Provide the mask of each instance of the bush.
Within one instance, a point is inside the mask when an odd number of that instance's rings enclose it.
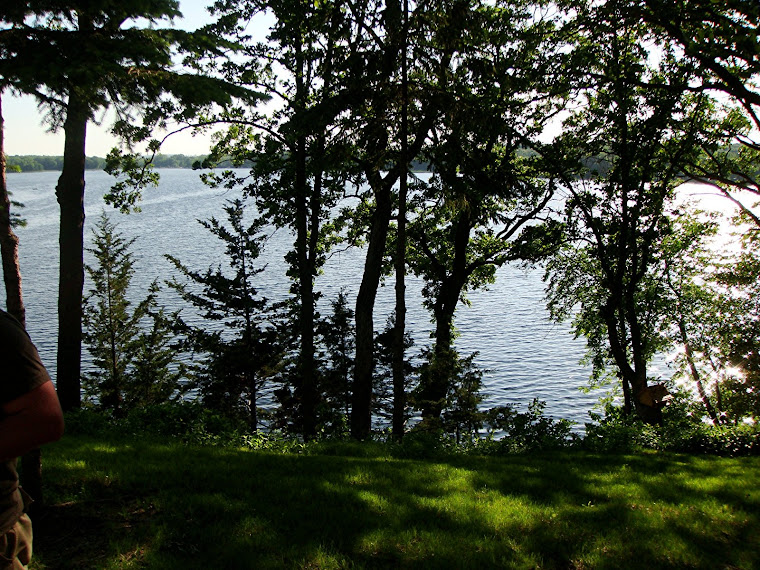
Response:
[[[712,425],[704,422],[699,414],[694,414],[689,404],[677,399],[664,410],[664,425],[656,426],[645,424],[633,415],[627,416],[623,414],[622,408],[608,405],[604,415],[592,414],[593,423],[586,424],[586,435],[582,442],[582,447],[593,451],[606,452],[630,452],[645,449],[690,453],[705,453],[728,456],[751,455],[760,455],[760,426],[753,424]]]
[[[113,437],[125,437],[149,435],[178,438],[191,443],[226,442],[238,439],[245,429],[243,422],[236,422],[218,413],[206,408],[198,401],[183,401],[146,406],[130,410],[124,417],[117,417],[108,411],[97,411],[90,409],[85,409],[67,413],[66,418],[67,431],[83,435],[107,435]]]
[[[529,405],[527,412],[518,412],[515,406],[500,406],[487,411],[485,422],[489,429],[489,436],[477,442],[475,446],[480,453],[494,453],[498,454],[545,450],[565,448],[573,444],[577,437],[571,432],[573,423],[565,419],[555,420],[544,415],[545,403],[535,398]]]
[[[89,408],[66,413],[66,428],[68,433],[117,439],[152,436],[175,439],[191,445],[216,445],[276,452],[303,452],[307,448],[301,439],[277,431],[251,433],[245,421],[232,419],[206,407],[200,401],[182,401],[178,402],[147,406],[130,411],[126,416],[118,417],[111,412]]]

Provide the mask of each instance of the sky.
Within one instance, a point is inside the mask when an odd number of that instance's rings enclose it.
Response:
[[[43,123],[43,113],[38,110],[35,100],[31,96],[14,97],[9,92],[3,93],[2,108],[5,123],[5,151],[7,155],[47,155],[62,156],[64,139],[62,131],[51,134]],[[89,122],[86,143],[86,155],[105,157],[109,150],[115,146],[116,141],[108,132],[108,127],[113,121],[112,115],[106,114],[102,119],[100,126]],[[208,135],[192,136],[189,132],[171,136],[162,147],[162,154],[174,154],[197,155],[206,154],[210,146]],[[200,27],[209,21],[209,15],[205,8],[213,0],[180,0],[180,9],[184,17],[173,22],[176,27],[191,30]]]

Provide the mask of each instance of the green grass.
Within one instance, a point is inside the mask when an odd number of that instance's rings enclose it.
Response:
[[[35,522],[37,568],[259,568],[760,568],[760,459],[654,454],[600,456],[576,451],[494,458],[459,456],[426,460],[397,459],[382,445],[333,444],[315,447],[300,455],[184,445],[150,438],[113,443],[71,435],[43,451],[49,509]]]

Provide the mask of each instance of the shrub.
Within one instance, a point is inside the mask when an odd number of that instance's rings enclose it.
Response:
[[[629,452],[645,449],[690,453],[705,453],[730,456],[747,455],[756,455],[760,453],[760,426],[753,424],[736,424],[715,426],[704,422],[699,414],[694,414],[689,405],[677,399],[665,408],[663,425],[659,426],[645,424],[633,415],[627,416],[623,414],[622,408],[608,405],[603,416],[591,413],[594,423],[586,423],[586,434],[581,446],[592,451],[615,452]]]
[[[485,424],[489,429],[488,437],[475,444],[479,452],[496,453],[509,453],[555,449],[571,446],[577,437],[572,434],[573,423],[565,419],[555,420],[544,415],[545,403],[535,398],[529,405],[527,412],[518,412],[516,406],[510,405],[496,407],[486,412]]]

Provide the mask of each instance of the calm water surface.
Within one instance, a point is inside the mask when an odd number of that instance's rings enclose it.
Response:
[[[584,352],[584,339],[574,339],[568,326],[550,322],[543,302],[542,270],[524,270],[513,265],[499,268],[496,282],[489,290],[470,293],[471,307],[460,305],[455,320],[460,335],[456,344],[463,355],[479,350],[476,362],[488,371],[484,378],[487,407],[511,403],[525,408],[534,397],[547,402],[547,415],[583,423],[600,394],[580,391],[587,384],[589,369],[578,364]],[[163,280],[173,276],[173,268],[163,257],[166,253],[174,256],[193,269],[206,269],[222,260],[222,245],[195,220],[213,216],[224,220],[223,202],[239,197],[237,193],[206,188],[198,179],[198,173],[188,170],[162,170],[160,186],[145,193],[140,213],[122,215],[105,206],[101,198],[114,180],[103,172],[87,171],[85,242],[89,248],[94,223],[105,208],[124,236],[137,238],[132,250],[136,259],[136,273],[131,289],[136,298],[143,298],[153,279]],[[57,323],[58,230],[59,209],[54,194],[57,172],[8,174],[8,185],[15,199],[26,205],[21,212],[28,226],[18,229],[22,275],[28,327],[46,365],[54,374]],[[333,299],[345,286],[352,307],[361,278],[364,251],[354,249],[334,254],[316,284],[327,300]],[[269,238],[261,260],[267,269],[260,274],[259,291],[270,299],[283,298],[289,290],[283,257],[292,244],[292,235],[280,229]],[[421,282],[410,277],[407,288],[408,328],[415,341],[414,351],[429,343],[430,316],[421,303]],[[376,329],[382,328],[395,302],[392,279],[379,292],[375,316]],[[181,307],[180,300],[167,291],[161,299],[170,311]],[[90,263],[93,257],[86,253],[86,262]]]

